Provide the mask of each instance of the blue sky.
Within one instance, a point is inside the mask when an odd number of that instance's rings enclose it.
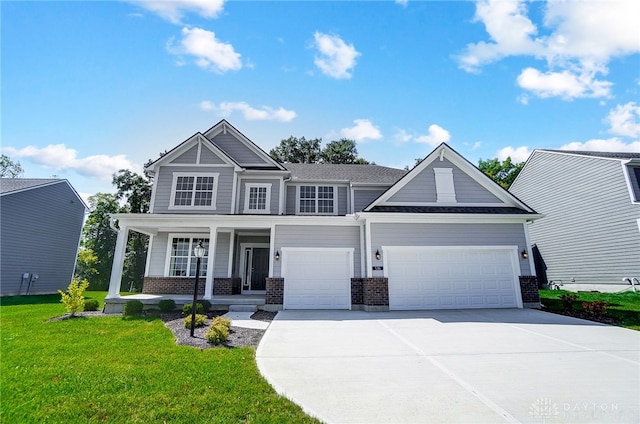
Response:
[[[22,164],[26,177],[63,177],[84,195],[112,191],[111,174],[123,167],[140,172],[144,162],[225,118],[266,151],[291,135],[328,141],[346,137],[355,139],[361,156],[378,164],[401,168],[426,155],[443,140],[476,164],[478,159],[510,156],[522,162],[534,148],[640,151],[640,31],[637,26],[640,2],[611,0],[602,2],[488,1],[265,2],[192,0],[188,1],[1,2],[2,47],[2,152]]]

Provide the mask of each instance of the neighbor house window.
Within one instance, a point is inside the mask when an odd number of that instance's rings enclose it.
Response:
[[[245,194],[244,213],[270,213],[271,184],[263,183],[246,183]]]
[[[169,252],[169,259],[168,276],[177,277],[194,277],[196,272],[196,258],[193,249],[201,240],[205,251],[205,255],[201,261],[200,272],[201,277],[206,276],[207,270],[207,260],[209,252],[209,238],[185,237],[170,237]]]
[[[336,187],[332,186],[298,186],[298,214],[336,214]]]
[[[218,180],[218,173],[195,174],[183,173],[174,173],[173,185],[169,209],[171,208],[215,209],[216,197],[216,192]]]

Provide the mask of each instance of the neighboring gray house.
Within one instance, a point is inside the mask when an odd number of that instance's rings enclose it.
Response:
[[[618,291],[630,288],[629,282],[623,282],[624,278],[640,278],[640,153],[621,153],[547,150],[535,150],[512,185],[510,191],[545,217],[530,226],[531,242],[535,244],[541,255],[541,272],[546,265],[546,278],[569,290],[585,290]],[[539,274],[541,280],[545,277]]]
[[[149,214],[117,214],[112,217],[119,229],[107,305],[123,303],[120,291],[127,236],[131,230],[150,236],[143,291],[142,300],[168,296],[184,301],[193,291],[195,263],[193,247],[202,240],[208,254],[203,258],[201,296],[221,305],[257,297],[259,307],[267,309],[361,309],[366,310],[513,307],[539,303],[531,257],[524,254],[529,246],[527,222],[540,216],[482,173],[447,145],[441,144],[411,172],[374,165],[279,164],[224,119],[210,129],[192,136],[146,168],[155,177]]]
[[[30,294],[54,293],[59,289],[66,289],[72,279],[77,255],[86,206],[80,197],[66,179],[44,179],[0,178],[0,295],[26,294],[28,288]]]

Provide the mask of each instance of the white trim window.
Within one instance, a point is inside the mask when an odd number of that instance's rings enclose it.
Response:
[[[175,172],[173,175],[173,181],[169,209],[182,209],[186,208],[193,209],[204,209],[211,210],[216,208],[216,196],[219,173],[193,173]]]
[[[205,250],[205,254],[201,261],[200,270],[200,277],[205,277],[207,273],[207,268],[209,249],[209,239],[202,237],[178,236],[170,235],[169,240],[168,247],[166,276],[173,277],[194,277],[196,272],[196,267],[197,261],[193,249],[201,240]]]
[[[247,183],[245,186],[245,197],[243,213],[253,213],[268,214],[270,213],[271,191],[272,183]]]
[[[297,186],[297,213],[303,215],[307,214],[322,215],[333,215],[337,214],[337,187],[335,186],[307,185]]]

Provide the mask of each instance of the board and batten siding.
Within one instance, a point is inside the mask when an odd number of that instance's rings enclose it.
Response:
[[[404,223],[371,223],[371,237],[372,253],[385,246],[518,246],[518,253],[527,247],[523,224],[515,223],[502,224],[472,223],[467,224],[437,223],[412,224]],[[521,275],[531,275],[529,260],[518,255]],[[382,276],[382,271],[374,271],[374,276]],[[374,264],[380,262],[371,257]]]
[[[276,216],[279,212],[280,200],[280,179],[257,179],[243,178],[241,180],[239,198],[239,206],[237,210],[238,213],[244,213],[246,194],[246,188],[247,184],[271,184],[270,192],[271,190],[270,196],[269,213]]]
[[[297,195],[297,186],[311,185],[318,186],[335,186],[335,184],[317,182],[319,183],[299,184],[286,186],[286,195],[285,214],[290,215],[296,215]],[[348,187],[337,185],[337,195],[336,199],[337,205],[337,214],[343,216],[349,213],[350,206],[349,204]]]
[[[383,193],[387,190],[385,189],[354,189],[354,213],[360,212]]]
[[[291,225],[276,225],[275,230],[275,239],[274,244],[276,250],[280,250],[284,247],[332,248],[354,248],[354,277],[361,277],[360,254],[360,225],[348,226],[333,226],[321,225],[313,226]],[[273,273],[274,277],[281,277],[281,261],[274,261]]]
[[[530,159],[512,186],[509,190],[529,206],[545,216],[530,225],[530,239],[539,249],[547,267],[548,280],[562,281],[567,289],[621,290],[623,277],[640,277],[640,233],[638,221],[640,217],[640,205],[632,204],[621,161],[536,151]]]
[[[403,187],[395,194],[388,199],[389,202],[399,202],[403,203],[422,202],[435,203],[437,199],[434,168],[450,168],[452,169],[456,200],[457,203],[503,203],[499,199],[476,181],[445,158],[441,161],[437,159],[426,167],[421,173],[416,176]]]
[[[273,166],[273,164],[267,162],[242,143],[229,133],[220,133],[211,139],[212,142],[228,155],[241,165],[250,164],[254,165],[259,164]]]
[[[13,295],[18,294],[23,273],[38,274],[39,279],[32,284],[30,294],[55,293],[58,289],[65,290],[72,280],[85,211],[85,207],[64,179],[60,182],[0,196],[1,217],[0,222],[0,295]],[[24,284],[21,293],[25,294],[28,285]]]
[[[155,184],[157,184],[155,195],[154,208],[152,213],[169,213],[192,214],[229,214],[231,211],[234,171],[233,167],[227,166],[201,166],[195,167],[186,165],[184,166],[160,166],[157,171]],[[198,209],[192,210],[188,208],[174,209],[169,209],[173,179],[173,175],[178,172],[209,173],[219,173],[217,184],[216,210],[206,210]]]

